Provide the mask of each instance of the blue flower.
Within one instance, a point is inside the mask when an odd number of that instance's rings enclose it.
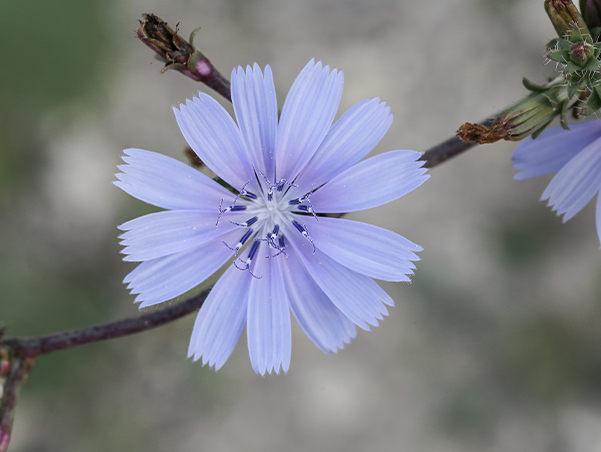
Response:
[[[385,135],[393,119],[388,106],[373,98],[357,103],[332,125],[341,97],[344,75],[311,60],[300,73],[287,96],[279,120],[275,90],[269,65],[263,74],[257,65],[232,71],[232,98],[237,124],[215,100],[204,93],[173,110],[186,141],[206,165],[234,190],[229,190],[193,168],[160,154],[138,149],[126,149],[116,185],[134,197],[167,210],[137,218],[120,226],[125,261],[143,262],[123,280],[144,308],[176,297],[199,285],[228,261],[233,262],[217,282],[199,311],[187,355],[219,369],[226,362],[246,324],[249,353],[253,369],[260,374],[289,370],[291,347],[290,311],[305,334],[324,352],[335,352],[356,336],[355,324],[364,329],[377,325],[393,301],[372,278],[388,281],[409,281],[420,247],[392,231],[352,220],[320,216],[373,208],[399,198],[422,184],[428,177],[417,152],[405,150],[387,152],[360,162]]]
[[[524,179],[557,172],[543,193],[541,200],[548,200],[548,203],[558,215],[564,215],[563,221],[566,222],[578,213],[601,189],[601,121],[595,121],[571,125],[569,131],[557,127],[545,131],[536,139],[528,138],[517,147],[512,157],[514,168],[522,171],[515,175],[514,179]],[[601,197],[597,196],[596,221],[598,235],[601,241]]]

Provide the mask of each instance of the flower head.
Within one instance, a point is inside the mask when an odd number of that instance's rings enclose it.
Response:
[[[564,215],[563,222],[567,221],[579,212],[601,189],[601,121],[596,120],[589,122],[571,125],[569,130],[558,127],[545,131],[536,139],[528,138],[518,146],[513,155],[513,166],[522,172],[515,175],[515,179],[525,179],[552,173],[557,173],[550,182],[543,194],[541,200],[548,200],[548,203],[558,215]],[[601,241],[601,197],[598,196],[596,214],[597,231]]]
[[[139,217],[120,226],[126,261],[143,262],[124,279],[142,308],[177,297],[204,281],[230,259],[232,263],[213,288],[197,315],[187,356],[219,369],[226,362],[246,324],[250,362],[258,374],[289,369],[291,345],[290,311],[308,337],[324,352],[335,352],[356,336],[355,325],[365,329],[377,325],[393,301],[372,278],[390,281],[408,281],[420,247],[391,231],[351,220],[327,217],[321,214],[351,212],[379,206],[410,192],[428,179],[417,152],[399,149],[361,161],[384,136],[393,119],[388,107],[377,99],[368,99],[353,106],[332,125],[342,93],[343,75],[311,60],[300,73],[287,96],[279,119],[271,67],[239,69],[232,72],[232,98],[237,124],[213,98],[203,93],[173,110],[184,137],[203,162],[231,187],[231,191],[203,174],[178,161],[159,154],[137,149],[127,149],[115,184],[134,197],[168,210]]]

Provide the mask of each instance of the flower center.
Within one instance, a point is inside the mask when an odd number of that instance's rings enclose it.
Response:
[[[257,178],[260,184],[260,193],[256,194],[246,189],[250,182],[245,183],[230,206],[223,208],[223,199],[218,209],[217,228],[222,218],[233,213],[247,212],[249,218],[243,222],[227,220],[238,227],[246,229],[240,239],[233,247],[225,242],[222,243],[234,252],[236,258],[234,264],[240,271],[248,271],[254,278],[261,278],[252,272],[253,262],[256,257],[273,258],[283,255],[287,257],[287,240],[283,232],[282,227],[289,231],[294,230],[298,232],[313,245],[313,250],[315,254],[315,247],[306,227],[299,222],[308,213],[318,219],[309,198],[313,191],[295,198],[292,192],[297,191],[297,186],[283,179],[275,183],[271,183],[261,172]],[[262,254],[258,252],[262,244],[266,244],[266,251]],[[250,243],[243,253],[239,251],[248,243]]]

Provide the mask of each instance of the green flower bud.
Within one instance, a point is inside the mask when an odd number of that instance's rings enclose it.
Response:
[[[569,101],[565,80],[560,76],[552,81],[542,86],[537,85],[525,79],[523,81],[526,88],[530,90],[531,94],[517,102],[500,113],[490,127],[466,123],[458,131],[458,136],[465,141],[475,141],[481,144],[490,143],[501,140],[518,141],[530,136],[537,137],[556,116],[560,116],[560,124],[567,129],[567,122],[565,116],[568,107]]]
[[[567,126],[565,115],[568,100],[566,90],[558,87],[546,92],[532,93],[500,114],[497,119],[497,123],[501,124],[508,134],[507,140],[517,141],[530,136],[537,137],[555,117],[560,115],[562,125]]]
[[[570,45],[570,60],[572,61],[581,67],[585,67],[590,57],[596,59],[595,54],[595,48],[591,45],[585,42],[577,42]]]
[[[559,37],[564,38],[571,36],[573,32],[578,32],[586,41],[592,44],[593,42],[590,32],[583,18],[571,0],[545,0],[544,5],[546,11]]]
[[[585,22],[593,34],[593,38],[597,38],[601,30],[601,0],[580,0],[580,10],[583,18]]]
[[[567,85],[567,92],[569,100],[578,94],[578,98],[587,91],[591,92],[600,83],[599,71],[600,67],[599,56],[601,49],[601,43],[594,43],[586,25],[581,27],[582,21],[570,0],[546,0],[545,5],[550,17],[557,23],[562,22],[558,19],[569,13],[569,17],[575,19],[571,24],[571,30],[565,33],[564,37],[553,39],[548,45],[550,52],[546,57],[561,64],[561,71]]]

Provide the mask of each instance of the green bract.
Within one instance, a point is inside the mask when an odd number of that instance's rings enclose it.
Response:
[[[561,76],[544,85],[537,85],[525,78],[522,83],[532,93],[499,114],[497,122],[504,125],[513,140],[520,140],[530,135],[534,137],[538,136],[556,116],[560,115],[561,125],[567,128],[567,122],[565,116],[569,101],[565,84]]]
[[[579,109],[575,112],[577,116],[585,116],[593,113],[601,108],[601,96],[599,90],[601,83],[599,54],[601,53],[601,43],[590,44],[590,34],[584,34],[577,28],[573,28],[570,34],[566,35],[566,39],[554,39],[547,45],[552,51],[548,54],[548,58],[562,65],[562,74],[566,84],[568,100],[577,95],[579,102]]]

